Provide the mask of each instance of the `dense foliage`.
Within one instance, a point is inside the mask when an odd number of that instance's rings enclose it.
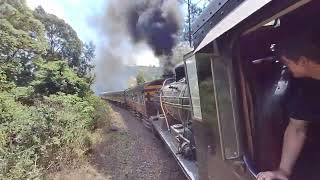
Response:
[[[40,7],[33,11],[27,8],[24,0],[0,0],[0,179],[41,179],[45,171],[83,156],[90,147],[92,132],[97,122],[103,119],[105,107],[103,102],[99,98],[95,97],[90,89],[93,79],[90,73],[94,56],[95,46],[91,43],[82,43],[71,26],[55,16],[47,13]]]

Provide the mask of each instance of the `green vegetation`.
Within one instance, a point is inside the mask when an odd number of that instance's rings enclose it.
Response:
[[[137,76],[136,77],[136,81],[138,85],[142,84],[146,82],[144,77],[144,73],[141,71],[139,71]]]
[[[41,179],[46,171],[85,157],[92,143],[93,131],[99,123],[104,123],[107,108],[105,104],[89,90],[93,80],[91,72],[95,48],[92,43],[83,44],[73,29],[67,23],[53,15],[47,13],[40,7],[33,11],[27,8],[24,0],[0,0],[0,7],[0,179]]]

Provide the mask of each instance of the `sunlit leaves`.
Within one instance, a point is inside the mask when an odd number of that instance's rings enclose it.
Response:
[[[14,95],[4,92],[0,94],[0,170],[0,179],[16,179],[41,178],[42,170],[52,164],[56,164],[64,160],[69,156],[80,155],[78,152],[86,152],[91,129],[98,117],[96,113],[96,106],[104,107],[98,99],[94,100],[90,98],[81,98],[75,95],[66,95],[61,93],[47,97],[42,101],[38,101],[35,106],[26,106],[16,101]]]
[[[35,93],[47,95],[54,94],[61,92],[68,94],[76,94],[80,96],[84,96],[84,94],[90,90],[90,86],[84,79],[79,77],[74,71],[69,68],[67,62],[63,61],[52,61],[48,62],[41,61],[37,62],[38,70],[36,73],[36,77],[32,84],[35,89]]]
[[[55,16],[39,11],[39,16],[35,17],[32,11],[27,8],[24,0],[0,0],[0,179],[42,179],[44,170],[74,157],[82,156],[90,144],[90,135],[95,123],[106,115],[104,111],[102,116],[97,110],[104,106],[103,102],[94,96],[90,88],[91,80],[89,74],[92,67],[90,63],[93,59],[95,49],[93,43],[83,46],[77,35],[70,25]],[[51,34],[54,39],[50,39]]]

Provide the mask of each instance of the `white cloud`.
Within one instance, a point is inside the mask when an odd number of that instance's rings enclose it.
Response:
[[[149,50],[145,50],[141,52],[139,52],[141,53],[137,55],[136,61],[137,65],[144,66],[159,66],[159,60],[154,54],[151,50],[147,49]]]

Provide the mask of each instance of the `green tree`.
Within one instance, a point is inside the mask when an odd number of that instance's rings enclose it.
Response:
[[[34,18],[31,11],[27,8],[24,0],[2,0],[0,4],[0,59],[1,69],[5,72],[8,79],[14,82],[19,85],[24,85],[31,81],[33,77],[33,73],[32,70],[34,66],[32,59],[41,54],[45,53],[47,44],[45,40],[44,33],[44,27],[41,22]]]
[[[83,49],[82,56],[80,60],[81,61],[80,64],[78,72],[79,75],[83,77],[86,75],[90,74],[93,68],[94,68],[93,61],[95,57],[95,50],[96,48],[92,41],[88,42],[90,43],[85,43]]]
[[[93,43],[89,43],[83,47],[81,42],[72,28],[64,22],[53,16],[47,14],[43,11],[42,22],[35,18],[32,11],[28,9],[24,0],[0,0],[0,179],[43,179],[44,172],[54,166],[81,159],[90,147],[93,127],[105,121],[106,109],[102,101],[97,97],[93,95],[88,82],[95,50]]]
[[[13,83],[9,81],[8,80],[6,74],[2,68],[0,68],[0,92],[5,91],[7,91],[13,88],[14,87],[14,83]]]
[[[86,79],[80,77],[68,66],[67,62],[58,60],[54,61],[45,62],[44,60],[38,60],[37,65],[39,68],[36,74],[36,79],[32,82],[32,86],[33,86],[36,94],[48,96],[52,94],[56,94],[60,92],[67,94],[76,94],[84,98],[87,92],[90,92],[90,84],[87,83]]]
[[[144,76],[143,72],[139,71],[139,72],[136,77],[136,81],[138,85],[142,84],[146,82]]]
[[[40,6],[34,10],[34,16],[44,24],[46,37],[49,44],[49,48],[47,50],[47,54],[43,55],[44,59],[48,60],[65,59],[67,60],[70,67],[77,71],[80,69],[81,61],[81,57],[83,48],[83,44],[77,35],[77,34],[73,28],[63,20],[52,14],[46,13],[43,8]]]

